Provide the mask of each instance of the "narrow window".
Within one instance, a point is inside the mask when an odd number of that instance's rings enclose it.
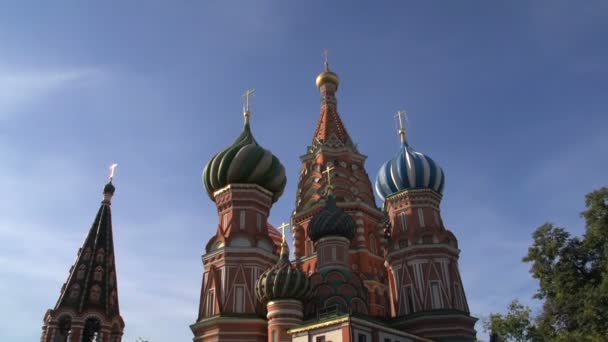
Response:
[[[433,281],[435,282],[431,282],[432,308],[434,309],[438,309],[442,307],[441,295],[440,290],[440,286],[439,282]]]
[[[391,342],[391,339],[390,338],[386,338],[385,337],[384,342]]]
[[[242,286],[236,286],[235,289],[235,312],[239,313],[243,313],[245,312],[244,291],[244,287]]]
[[[306,240],[306,244],[307,256],[309,256],[313,254],[314,253],[313,242],[310,240]]]
[[[377,255],[377,243],[374,235],[372,234],[370,234],[369,239],[370,249],[373,254]]]
[[[99,249],[96,255],[96,261],[97,263],[101,263],[103,262],[105,257],[105,253],[103,249]]]
[[[412,286],[403,286],[402,289],[402,293],[404,310],[406,314],[410,314],[414,312],[414,299],[412,290]]]
[[[206,308],[206,316],[210,317],[214,315],[215,307],[215,296],[214,289],[210,289],[209,291],[208,289]]]
[[[240,211],[240,223],[239,221],[240,230],[244,230],[245,228],[246,215],[246,211],[245,210],[241,210],[243,211]]]
[[[101,266],[96,267],[96,268],[94,272],[94,281],[101,281],[102,279],[103,274],[103,270]]]
[[[228,227],[228,215],[227,213],[223,215],[223,225],[224,229],[227,229]]]
[[[97,285],[95,285],[91,288],[90,293],[90,300],[95,303],[99,301],[101,294],[101,288]]]
[[[258,213],[257,212],[256,219],[256,224],[257,230],[258,232],[262,232],[262,214]]]
[[[365,334],[361,334],[361,332],[358,336],[358,342],[367,342],[367,336]]]
[[[337,257],[336,248],[335,246],[332,246],[331,252],[332,256],[332,261],[336,261]]]
[[[408,231],[407,230],[407,217],[405,212],[402,212],[399,214],[401,231],[404,232]]]
[[[84,279],[86,270],[86,266],[84,265],[80,265],[77,271],[77,276],[75,277],[79,280],[80,280]]]
[[[324,342],[326,341],[325,336],[318,336],[317,338],[316,336],[315,342]]]
[[[418,208],[418,215],[420,226],[421,228],[425,227],[424,216],[424,214],[422,208]]]

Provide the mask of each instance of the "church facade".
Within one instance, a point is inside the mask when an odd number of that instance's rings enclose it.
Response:
[[[209,197],[217,206],[218,220],[216,232],[207,242],[202,260],[202,280],[197,319],[190,327],[196,342],[230,341],[293,342],[402,342],[411,341],[471,342],[476,340],[475,319],[470,314],[458,266],[459,250],[456,237],[443,224],[440,208],[445,179],[444,170],[432,159],[409,146],[403,126],[399,131],[401,142],[393,158],[381,165],[374,186],[366,171],[365,158],[350,136],[338,112],[336,93],[340,83],[338,75],[330,70],[326,61],[325,70],[315,79],[321,98],[321,115],[311,142],[301,160],[295,208],[291,217],[294,259],[290,261],[284,223],[282,232],[268,223],[270,211],[283,192],[287,181],[285,169],[278,158],[257,143],[252,131],[248,105],[244,111],[245,121],[243,131],[230,146],[213,156],[203,170],[203,182]],[[110,201],[115,189],[110,181],[104,190],[102,206],[63,288],[57,305],[45,315],[42,342],[83,341],[120,342],[125,325],[119,313],[111,229]],[[381,208],[376,205],[374,191],[382,201]]]

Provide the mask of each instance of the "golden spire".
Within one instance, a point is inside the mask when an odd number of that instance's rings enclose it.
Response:
[[[245,120],[245,124],[248,124],[250,119],[251,114],[250,109],[250,99],[253,95],[255,93],[255,89],[249,89],[244,93],[242,97],[245,98],[244,111],[243,116],[244,114]]]
[[[398,132],[400,136],[402,144],[406,142],[406,131],[404,123],[404,118],[406,118],[407,113],[404,111],[398,111],[395,117],[397,117],[399,122],[399,128]]]

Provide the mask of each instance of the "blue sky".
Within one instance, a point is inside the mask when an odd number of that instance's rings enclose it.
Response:
[[[4,3],[0,9],[0,171],[0,289],[0,340],[16,342],[38,340],[44,312],[55,304],[61,286],[96,213],[110,162],[118,162],[113,214],[121,310],[127,324],[124,341],[133,341],[139,336],[157,341],[191,340],[189,325],[195,321],[202,268],[200,257],[217,224],[214,204],[207,198],[201,183],[201,170],[213,154],[232,142],[242,129],[241,93],[255,87],[252,124],[257,141],[280,157],[289,175],[284,197],[272,208],[271,223],[287,220],[293,207],[299,158],[311,140],[319,114],[319,96],[313,80],[322,68],[322,50],[329,47],[331,68],[340,75],[339,110],[353,139],[367,156],[367,172],[375,179],[378,167],[398,150],[393,114],[401,108],[410,112],[409,142],[416,149],[431,156],[443,166],[447,179],[442,209],[444,220],[461,242],[460,267],[472,313],[479,317],[504,309],[513,297],[538,308],[531,298],[536,287],[521,259],[531,241],[530,233],[547,220],[567,227],[576,234],[583,231],[584,194],[606,184],[608,134],[608,64],[608,4],[603,1],[570,2],[560,1],[381,2],[356,5],[346,1],[325,2],[241,1],[58,2]]]

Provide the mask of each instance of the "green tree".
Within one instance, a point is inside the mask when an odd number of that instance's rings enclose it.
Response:
[[[536,333],[536,329],[533,323],[533,319],[531,316],[531,309],[528,307],[523,305],[517,300],[513,300],[508,307],[508,311],[505,315],[499,314],[491,314],[490,317],[484,320],[484,329],[486,332],[490,332],[498,336],[504,341],[522,342],[534,340]]]
[[[530,274],[539,281],[539,288],[534,297],[544,301],[541,314],[531,320],[529,309],[511,304],[508,315],[492,314],[486,323],[495,330],[495,334],[508,341],[606,341],[608,334],[608,187],[586,194],[586,209],[582,214],[586,222],[586,229],[582,237],[574,237],[563,228],[547,223],[539,227],[533,234],[533,243],[523,261],[531,264]],[[528,328],[523,329],[527,319],[534,334],[527,336]]]

